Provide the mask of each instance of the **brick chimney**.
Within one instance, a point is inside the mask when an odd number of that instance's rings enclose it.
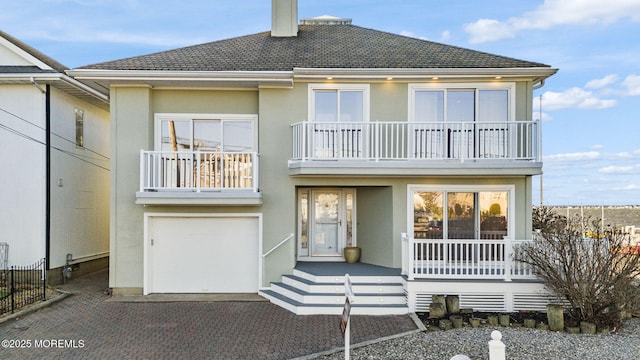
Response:
[[[271,37],[293,37],[297,36],[298,28],[298,7],[297,0],[272,0],[272,20]]]

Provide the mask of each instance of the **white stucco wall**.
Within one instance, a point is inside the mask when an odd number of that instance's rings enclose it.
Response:
[[[67,254],[72,254],[73,259],[78,259],[95,256],[105,256],[109,250],[109,138],[109,112],[89,104],[67,94],[51,88],[51,123],[52,130],[51,141],[52,145],[51,156],[52,171],[51,176],[51,239],[50,268],[60,267],[65,264]],[[78,147],[75,143],[75,108],[84,110],[84,147]]]
[[[0,203],[2,207],[0,214],[0,242],[9,243],[9,265],[28,265],[45,256],[45,107],[45,96],[34,85],[0,85],[0,140]]]

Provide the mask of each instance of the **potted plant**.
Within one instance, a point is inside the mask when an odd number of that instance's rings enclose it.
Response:
[[[355,246],[348,246],[344,248],[344,257],[346,262],[349,263],[356,263],[359,261],[361,254],[361,250],[359,247]]]

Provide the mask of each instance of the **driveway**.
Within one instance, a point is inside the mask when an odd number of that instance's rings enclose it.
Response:
[[[340,318],[336,316],[297,316],[268,302],[255,301],[217,302],[129,302],[115,301],[106,294],[108,271],[101,271],[71,280],[60,288],[74,295],[40,310],[0,324],[0,339],[3,345],[0,349],[0,359],[48,359],[71,358],[96,359],[290,359],[344,347],[339,327]],[[416,325],[409,316],[353,316],[351,322],[351,343],[355,344],[416,330]]]

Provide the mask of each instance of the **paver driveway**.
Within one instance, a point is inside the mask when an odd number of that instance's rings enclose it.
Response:
[[[339,316],[298,316],[267,302],[122,302],[110,301],[103,291],[108,286],[106,270],[74,279],[61,288],[75,294],[44,309],[0,325],[0,340],[10,340],[14,348],[5,347],[6,341],[0,349],[0,359],[58,359],[63,358],[96,359],[289,359],[341,347],[343,343],[339,328]],[[352,321],[352,344],[414,330],[416,326],[409,316],[353,316]]]

